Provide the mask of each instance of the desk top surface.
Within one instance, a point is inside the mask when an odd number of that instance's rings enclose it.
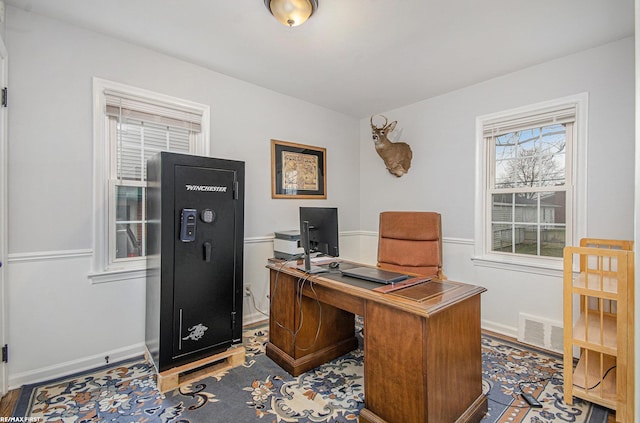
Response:
[[[329,272],[310,275],[296,269],[298,262],[270,261],[267,267],[273,271],[285,273],[311,285],[320,286],[346,294],[351,296],[382,303],[408,311],[420,314],[431,315],[453,304],[484,292],[487,288],[454,281],[433,279],[405,287],[385,293],[379,292],[379,288],[388,286],[386,285],[342,275],[341,270],[363,266],[363,264],[341,261],[338,269],[331,269],[326,266]]]

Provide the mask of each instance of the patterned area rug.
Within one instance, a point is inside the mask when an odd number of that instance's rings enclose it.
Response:
[[[609,414],[607,409],[576,398],[573,405],[565,404],[563,394],[563,361],[562,356],[534,349],[483,334],[482,339],[483,373],[483,391],[488,397],[488,412],[482,422],[510,423],[529,422],[533,423],[550,422],[566,422],[587,423],[606,422]],[[530,393],[542,404],[542,408],[532,408],[520,397],[520,392]]]
[[[39,418],[39,422],[164,422],[185,423],[189,422],[238,423],[250,422],[335,423],[355,422],[364,403],[363,368],[362,348],[295,378],[291,377],[264,354],[264,346],[268,339],[267,325],[245,329],[243,341],[247,351],[245,364],[195,383],[162,395],[157,391],[153,368],[142,359],[118,364],[89,372],[23,388],[13,416]],[[483,389],[489,400],[489,410],[482,422],[552,422],[605,423],[608,410],[577,400],[572,407],[564,403],[562,393],[562,358],[483,335]],[[518,395],[521,390],[533,393],[544,406],[537,409],[530,408]]]

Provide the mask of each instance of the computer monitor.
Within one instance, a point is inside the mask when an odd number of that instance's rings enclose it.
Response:
[[[311,207],[300,207],[299,212],[301,241],[305,254],[305,271],[310,272],[311,268],[310,254],[316,252],[335,257],[339,257],[338,224],[338,213],[337,208]]]

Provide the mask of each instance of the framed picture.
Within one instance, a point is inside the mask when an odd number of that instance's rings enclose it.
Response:
[[[276,140],[271,139],[272,198],[322,199],[326,199],[326,149],[324,148]]]

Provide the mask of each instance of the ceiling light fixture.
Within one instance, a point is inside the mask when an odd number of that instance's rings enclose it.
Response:
[[[316,10],[318,6],[318,0],[264,0],[265,5],[276,19],[283,24],[290,27],[298,26],[305,22]]]

